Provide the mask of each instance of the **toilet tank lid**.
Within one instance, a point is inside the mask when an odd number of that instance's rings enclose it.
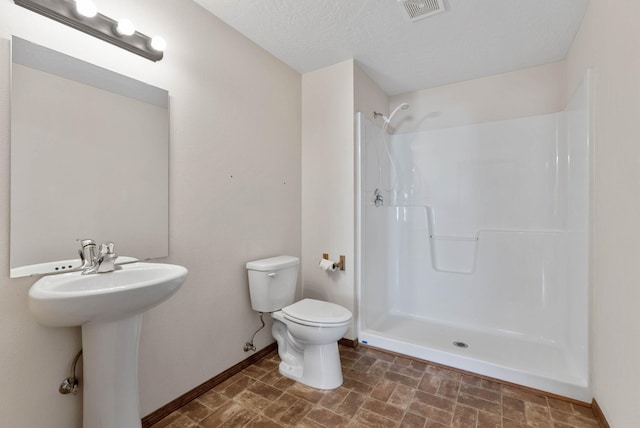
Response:
[[[246,265],[246,270],[265,271],[269,271],[287,268],[299,265],[299,258],[291,256],[277,256],[248,262]]]

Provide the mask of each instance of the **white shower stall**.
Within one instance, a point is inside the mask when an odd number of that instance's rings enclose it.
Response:
[[[563,112],[442,129],[389,135],[361,113],[356,115],[357,143],[356,251],[357,255],[358,337],[362,343],[584,401],[590,401],[589,380],[589,191],[590,167],[588,82],[583,83]]]

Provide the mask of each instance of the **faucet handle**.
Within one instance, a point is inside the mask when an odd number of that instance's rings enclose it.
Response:
[[[100,244],[99,253],[101,256],[110,255],[116,255],[115,252],[114,247],[115,249],[115,244],[112,242],[105,242]]]
[[[121,266],[114,264],[118,256],[114,250],[115,244],[112,242],[105,242],[100,245],[98,261],[98,273],[109,272],[116,270],[120,270],[123,268]]]

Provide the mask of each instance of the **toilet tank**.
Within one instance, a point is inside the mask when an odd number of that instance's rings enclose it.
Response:
[[[299,264],[299,258],[290,256],[278,256],[249,262],[245,265],[248,273],[251,303],[253,310],[260,312],[273,312],[291,304],[294,302],[297,280]]]

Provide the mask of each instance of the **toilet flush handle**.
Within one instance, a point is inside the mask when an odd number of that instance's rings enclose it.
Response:
[[[278,273],[276,272],[271,272],[266,275],[271,278],[276,278],[278,275]]]

